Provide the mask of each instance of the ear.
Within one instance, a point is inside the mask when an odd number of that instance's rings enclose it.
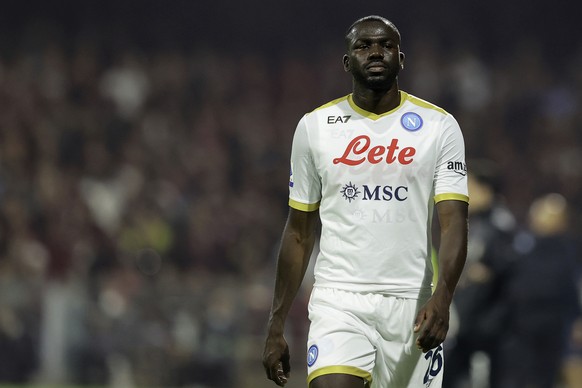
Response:
[[[347,54],[345,55],[344,55],[342,60],[343,62],[344,71],[346,72],[350,72],[351,68],[350,67],[349,58]]]
[[[405,55],[403,52],[400,52],[399,55],[400,61],[400,65],[401,69],[404,69]]]

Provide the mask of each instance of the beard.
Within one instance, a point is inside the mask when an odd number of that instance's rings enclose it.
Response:
[[[398,77],[399,69],[393,69],[389,68],[385,71],[380,74],[370,74],[364,70],[358,71],[352,71],[352,74],[354,82],[368,89],[378,91],[382,91],[389,90],[395,83]]]

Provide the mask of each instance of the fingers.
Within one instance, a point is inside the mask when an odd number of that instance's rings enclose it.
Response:
[[[267,378],[275,382],[279,386],[284,386],[287,382],[289,376],[289,372],[286,373],[284,369],[283,363],[280,361],[269,367],[266,367]]]
[[[440,330],[435,330],[433,327],[433,330],[420,331],[422,332],[417,339],[416,343],[418,348],[425,352],[429,351],[429,350],[434,348],[441,344],[444,340],[446,336],[446,331]]]
[[[275,377],[272,380],[278,385],[280,386],[284,386],[287,382],[288,374],[285,373],[282,362],[278,362],[275,366],[275,370],[273,375],[271,375]]]
[[[444,320],[429,316],[430,317],[423,316],[423,319],[419,322],[415,323],[414,330],[415,333],[419,333],[416,342],[417,347],[424,352],[426,352],[441,344],[445,339],[448,330],[448,326]]]
[[[428,333],[426,328],[430,326],[426,320],[426,316],[422,315],[418,321],[418,317],[414,327],[414,332],[419,334],[416,340],[416,344],[417,348],[423,350],[421,351],[426,352],[427,340],[426,338]]]
[[[283,355],[282,354],[281,361],[283,372],[286,377],[290,377],[289,376],[291,369],[290,360],[290,356],[288,352],[288,349],[286,349],[286,351]]]
[[[267,378],[275,382],[279,386],[284,386],[287,382],[290,375],[290,357],[288,352],[288,348],[286,348],[283,354],[278,357],[272,354],[264,358],[263,364],[266,372]]]
[[[414,328],[413,329],[414,333],[418,333],[425,319],[425,315],[423,311],[421,310],[418,314],[415,320]]]

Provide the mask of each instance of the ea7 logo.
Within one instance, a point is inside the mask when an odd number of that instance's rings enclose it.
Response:
[[[350,115],[346,115],[342,116],[328,116],[327,119],[327,124],[346,123],[348,122],[351,117]]]
[[[467,168],[465,163],[460,161],[449,161],[447,164],[447,169],[450,170],[454,171],[454,172],[463,176],[466,176],[467,172]]]

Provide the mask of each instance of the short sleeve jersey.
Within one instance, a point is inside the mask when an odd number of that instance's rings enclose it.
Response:
[[[375,292],[416,299],[423,293],[430,293],[433,270],[431,262],[431,226],[434,203],[444,200],[468,201],[468,196],[463,133],[454,117],[439,107],[401,91],[400,105],[389,112],[379,115],[364,110],[355,105],[350,95],[337,99],[303,116],[299,122],[293,140],[289,186],[289,206],[306,212],[319,209],[322,225],[320,248],[314,270],[315,287],[331,287],[357,292]]]

